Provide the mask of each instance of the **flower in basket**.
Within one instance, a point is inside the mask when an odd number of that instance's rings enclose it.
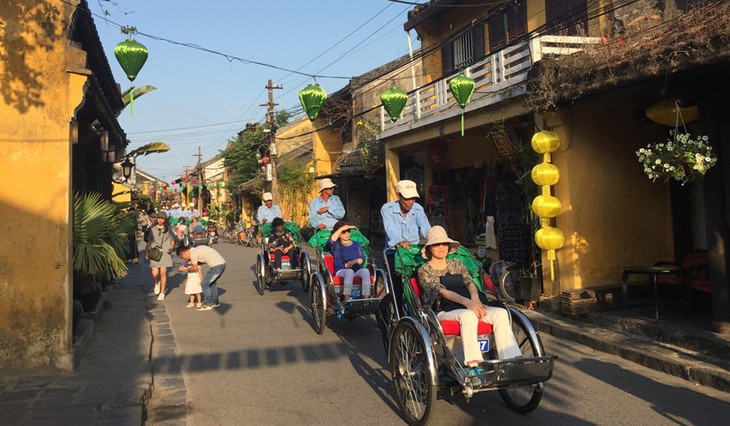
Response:
[[[667,182],[672,178],[683,185],[693,181],[702,176],[716,163],[717,159],[710,146],[708,136],[700,135],[693,139],[690,133],[680,133],[672,130],[666,143],[649,144],[646,148],[642,148],[636,152],[639,161],[642,165],[644,171],[653,182],[659,181]]]

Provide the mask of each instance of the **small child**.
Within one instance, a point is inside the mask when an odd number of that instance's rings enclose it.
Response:
[[[186,307],[189,308],[195,307],[199,308],[202,306],[201,299],[202,288],[201,284],[202,280],[202,269],[200,268],[196,271],[191,271],[187,273],[187,277],[185,283],[185,294],[189,295],[189,302]],[[184,266],[189,268],[190,264],[186,262]],[[194,303],[194,300],[197,296],[197,304]]]

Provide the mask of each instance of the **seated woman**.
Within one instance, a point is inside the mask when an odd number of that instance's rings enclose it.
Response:
[[[275,270],[281,270],[282,256],[288,254],[290,258],[290,265],[292,269],[297,269],[297,260],[294,251],[296,244],[294,238],[284,227],[284,222],[282,218],[276,217],[272,222],[272,232],[270,236],[266,247],[269,253],[274,253],[275,256],[273,266]]]
[[[356,227],[347,224],[345,221],[340,220],[333,225],[333,230],[328,244],[332,251],[334,259],[334,268],[336,277],[342,277],[344,281],[343,290],[344,302],[349,301],[352,292],[353,282],[355,277],[360,277],[362,284],[362,298],[370,298],[370,292],[371,282],[369,269],[365,267],[365,258],[362,247],[359,243],[350,240],[350,230]]]
[[[455,320],[459,322],[465,364],[470,368],[469,376],[477,376],[485,371],[478,367],[483,360],[477,337],[478,321],[483,321],[492,325],[496,345],[497,355],[501,360],[523,356],[511,329],[508,311],[502,308],[487,306],[480,301],[477,287],[468,271],[459,260],[445,258],[449,253],[459,248],[459,243],[449,238],[443,227],[434,225],[427,234],[427,240],[421,255],[429,261],[418,270],[418,279],[421,289],[424,306],[433,306],[439,320]],[[476,385],[482,384],[479,378],[475,377],[471,380]]]

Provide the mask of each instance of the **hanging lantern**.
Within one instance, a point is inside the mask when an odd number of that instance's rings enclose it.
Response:
[[[559,137],[556,132],[550,131],[540,131],[533,136],[531,140],[531,145],[533,150],[540,154],[543,154],[555,152],[560,146],[560,141]]]
[[[564,243],[564,235],[558,228],[552,227],[545,227],[538,230],[535,235],[535,242],[542,250],[553,251],[561,248]]]
[[[174,193],[178,193],[179,191],[179,189],[178,188],[174,188]]]
[[[539,186],[554,185],[558,182],[560,175],[558,168],[552,164],[548,163],[540,163],[533,168],[531,172],[531,177],[534,183]]]
[[[380,97],[382,105],[390,117],[392,122],[396,122],[400,116],[408,100],[408,96],[406,92],[395,86],[382,93]]]
[[[531,206],[536,215],[541,218],[552,218],[557,216],[560,212],[561,208],[561,204],[559,200],[555,197],[550,195],[538,195],[533,201]]]
[[[187,179],[187,177],[188,176],[185,175],[181,176],[181,180],[184,181],[188,180]]]
[[[647,108],[645,113],[648,118],[656,123],[668,126],[675,126],[677,123],[680,115],[682,119],[681,122],[688,123],[697,119],[699,114],[697,106],[683,107],[678,107],[678,101],[668,98],[659,101]]]
[[[327,98],[327,93],[317,84],[310,84],[299,92],[299,99],[307,115],[311,121],[314,121],[317,117],[323,104]]]
[[[462,109],[461,120],[461,136],[464,136],[464,108],[468,103],[475,87],[475,81],[463,74],[463,73],[449,81],[449,86],[452,93],[457,102]]]
[[[145,46],[133,39],[128,39],[116,45],[114,52],[116,58],[130,81],[134,81],[138,74],[148,58],[148,51]]]
[[[264,165],[268,165],[270,162],[270,158],[268,157],[263,157],[262,160],[261,160]]]
[[[448,149],[448,143],[443,139],[436,139],[429,142],[428,151],[436,165],[441,165],[444,157]]]

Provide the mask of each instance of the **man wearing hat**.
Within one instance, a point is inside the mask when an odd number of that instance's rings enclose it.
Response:
[[[396,247],[400,246],[407,248],[412,244],[418,244],[421,236],[426,237],[431,227],[423,207],[415,201],[419,196],[415,182],[408,180],[402,180],[397,183],[398,200],[384,204],[381,210],[381,214],[386,235],[386,243],[387,247]]]
[[[256,217],[259,223],[262,224],[269,222],[278,217],[282,217],[282,213],[279,206],[273,204],[273,195],[269,192],[265,192],[262,197],[264,204],[259,207],[257,211]]]
[[[325,178],[318,181],[319,196],[311,201],[309,205],[309,222],[312,227],[318,230],[325,229],[331,230],[336,222],[345,217],[345,209],[339,197],[333,194],[336,185],[329,178]]]

